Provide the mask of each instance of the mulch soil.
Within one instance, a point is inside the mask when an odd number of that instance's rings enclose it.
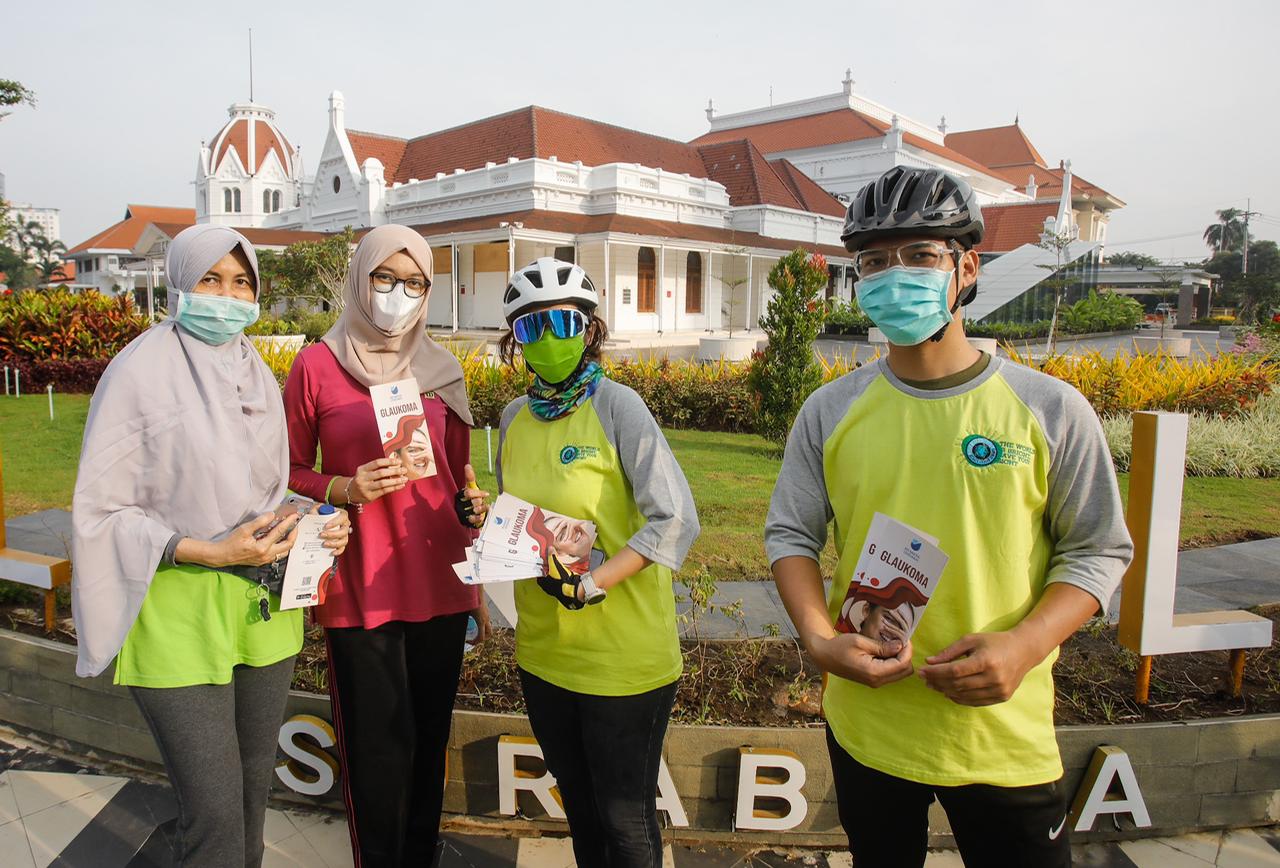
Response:
[[[1253,609],[1275,623],[1271,647],[1247,652],[1242,696],[1231,697],[1227,651],[1160,656],[1154,660],[1149,703],[1141,706],[1132,699],[1139,656],[1117,644],[1115,627],[1098,620],[1090,622],[1064,644],[1054,670],[1057,691],[1055,717],[1057,724],[1111,724],[1199,719],[1280,712],[1280,604]],[[795,641],[777,638],[683,643],[685,666],[672,718],[676,723],[757,726],[803,726],[820,724],[821,677]],[[525,711],[516,670],[513,632],[499,629],[492,638],[466,655],[457,698],[458,708],[495,712]],[[46,635],[38,600],[0,603],[0,626],[72,644],[76,641],[65,595],[60,595],[57,630]],[[324,641],[320,627],[309,627],[294,675],[294,689],[327,694]]]

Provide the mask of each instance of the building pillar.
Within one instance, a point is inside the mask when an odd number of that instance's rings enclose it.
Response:
[[[459,330],[459,278],[458,274],[459,266],[457,242],[450,242],[451,265],[452,331],[455,335]]]
[[[668,308],[666,301],[665,282],[666,275],[665,270],[665,245],[659,244],[658,269],[655,304],[657,320],[657,333],[663,333],[664,318]]]
[[[747,259],[747,279],[746,318],[745,331],[751,331],[752,323],[752,306],[754,293],[753,280],[753,256],[748,252]]]
[[[617,321],[616,308],[616,301],[612,284],[612,277],[610,257],[610,245],[606,237],[603,243],[604,272],[603,281],[604,292],[607,300],[605,305],[607,313],[606,320],[609,328],[613,329]]]
[[[1177,316],[1177,327],[1185,329],[1195,318],[1195,284],[1189,281],[1181,284],[1178,295]]]

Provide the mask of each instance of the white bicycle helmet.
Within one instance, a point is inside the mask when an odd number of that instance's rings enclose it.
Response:
[[[571,303],[583,308],[589,315],[599,306],[598,294],[591,280],[580,266],[550,257],[542,257],[516,271],[503,295],[503,314],[508,324],[521,315],[535,308],[564,303]]]

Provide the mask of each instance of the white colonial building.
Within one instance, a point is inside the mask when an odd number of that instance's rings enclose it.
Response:
[[[859,187],[894,165],[937,166],[965,177],[977,190],[988,218],[988,275],[975,317],[987,315],[1044,278],[1044,250],[1036,245],[1045,229],[1079,238],[1067,258],[1098,254],[1110,212],[1124,203],[1072,175],[1069,163],[1049,167],[1017,126],[953,133],[905,117],[856,93],[847,73],[841,91],[821,97],[730,114],[707,109],[709,132],[687,143],[533,106],[410,138],[349,129],[343,95],[330,94],[325,142],[312,178],[304,176],[300,154],[276,124],[274,111],[253,103],[232,105],[226,125],[198,151],[194,221],[229,224],[269,235],[273,245],[343,230],[398,222],[420,230],[435,250],[437,278],[430,302],[431,324],[456,329],[499,328],[502,324],[500,298],[512,270],[544,254],[574,260],[585,266],[602,292],[602,314],[616,334],[671,334],[754,327],[768,302],[767,273],[776,260],[798,245],[826,255],[830,268],[829,298],[852,296],[851,260],[839,241],[846,201]],[[102,239],[92,239],[72,252],[95,266]],[[132,251],[135,260],[156,255],[154,250]],[[123,234],[141,242],[144,233],[131,231]]]

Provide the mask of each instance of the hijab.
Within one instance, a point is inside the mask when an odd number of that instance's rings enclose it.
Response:
[[[419,233],[403,225],[389,224],[374,228],[362,238],[352,256],[344,288],[344,310],[333,327],[322,339],[345,370],[364,386],[374,386],[410,377],[415,377],[421,392],[435,392],[468,426],[473,424],[461,366],[454,354],[430,338],[425,331],[430,290],[424,295],[416,316],[394,332],[384,331],[373,323],[370,275],[381,263],[397,252],[404,252],[413,260],[429,282],[434,278],[432,250]]]
[[[170,319],[150,327],[110,361],[90,402],[72,508],[73,611],[78,637],[77,675],[92,676],[101,672],[118,653],[139,612],[152,579],[172,536],[218,541],[246,520],[276,508],[286,494],[289,464],[283,405],[276,380],[243,333],[219,347],[202,342]],[[257,288],[260,284],[256,256],[248,240],[231,228],[204,224],[185,229],[172,240],[166,258],[166,283],[172,291],[191,292],[212,266],[238,247],[247,259]]]

